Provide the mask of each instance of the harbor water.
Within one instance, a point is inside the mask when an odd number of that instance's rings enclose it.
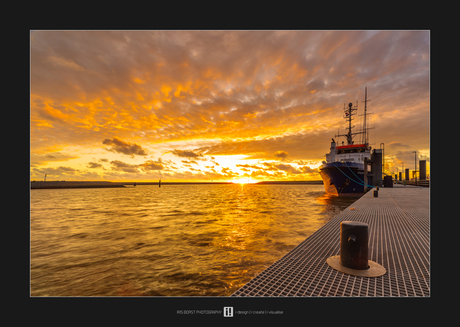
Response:
[[[326,194],[323,185],[225,184],[191,184],[187,185],[146,185],[122,188],[75,189],[35,189],[30,191],[30,296],[180,296],[228,296],[291,250],[357,199],[348,197],[337,197]]]

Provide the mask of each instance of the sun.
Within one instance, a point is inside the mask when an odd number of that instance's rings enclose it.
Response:
[[[239,179],[234,179],[233,178],[232,183],[237,184],[248,184],[257,183],[257,181],[254,181],[249,178],[243,178]]]

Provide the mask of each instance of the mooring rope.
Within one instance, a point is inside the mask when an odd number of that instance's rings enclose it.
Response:
[[[333,163],[332,163],[337,169],[349,179],[354,182],[358,184],[364,186],[373,187],[375,186],[370,185],[366,183],[367,184],[363,184],[364,182],[363,183],[356,181],[347,175]],[[351,170],[346,164],[346,163],[344,164]],[[355,176],[359,178],[355,173]],[[352,173],[354,174],[353,170]]]
[[[345,161],[344,163],[348,168],[358,179],[359,180],[361,181],[361,179],[356,175],[346,163]],[[359,184],[361,185],[371,187],[376,187],[374,186],[370,185],[366,183],[363,181],[362,182],[365,184]],[[364,169],[366,169],[365,166]]]

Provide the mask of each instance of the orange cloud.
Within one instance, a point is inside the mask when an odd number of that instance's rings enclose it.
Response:
[[[286,159],[289,155],[287,152],[283,151],[276,151],[274,154],[274,156],[281,159],[282,160]]]
[[[46,102],[43,104],[45,105],[43,109],[44,113],[41,114],[48,118],[49,118],[52,120],[65,120],[69,118],[70,116],[67,114],[65,114],[61,111],[51,106]]]
[[[132,156],[137,155],[143,156],[147,155],[146,151],[139,145],[134,143],[129,143],[121,140],[115,137],[111,139],[104,139],[102,143],[106,145],[110,145],[112,147],[107,150],[120,153]]]
[[[372,111],[379,138],[376,143],[384,142],[391,148],[397,149],[398,143],[417,149],[429,149],[429,32],[425,31],[98,31],[31,31],[31,152],[39,166],[47,163],[42,156],[47,146],[80,147],[87,149],[73,152],[62,151],[70,156],[83,157],[85,152],[105,154],[100,140],[111,140],[113,144],[107,144],[112,156],[146,152],[156,146],[161,146],[160,153],[172,149],[210,155],[244,154],[252,158],[271,160],[275,152],[282,150],[290,155],[278,154],[287,166],[293,160],[321,161],[328,150],[330,138],[345,124],[341,116],[343,103],[363,100],[362,84],[369,87]],[[139,166],[139,161],[112,171],[102,171],[102,167],[80,162],[78,166],[71,160],[75,176],[118,178],[116,173],[132,178],[148,178],[148,174],[164,172],[172,166],[162,164],[166,168],[155,172],[155,165]],[[193,175],[181,175],[188,178],[222,177],[204,167],[196,167]],[[281,178],[290,172],[286,168],[270,171],[272,178]],[[138,145],[141,152],[129,152],[129,145]],[[179,178],[179,171],[170,170],[171,178]],[[114,139],[125,141],[126,145],[116,145]],[[355,122],[358,130],[360,122],[358,116]],[[303,171],[300,166],[291,172]],[[76,169],[83,166],[92,170]],[[172,158],[179,154],[170,152]]]

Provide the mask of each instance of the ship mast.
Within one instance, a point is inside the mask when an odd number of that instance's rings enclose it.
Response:
[[[368,139],[369,135],[368,130],[373,128],[367,128],[367,104],[370,100],[367,97],[367,87],[365,87],[365,91],[364,108],[364,115],[363,113],[364,118],[363,127],[362,131],[353,133],[351,131],[355,126],[351,125],[352,118],[356,113],[358,109],[357,103],[353,108],[353,104],[351,103],[348,104],[348,108],[346,108],[344,103],[344,117],[348,122],[348,127],[345,129],[349,129],[347,134],[341,134],[335,135],[336,137],[343,136],[347,139],[347,145],[353,144],[353,137],[358,134],[363,134],[362,139],[362,143],[366,145],[366,147],[370,144]]]
[[[368,135],[366,126],[367,120],[367,102],[371,100],[367,100],[367,87],[365,87],[365,100],[363,101],[364,103],[364,114],[363,131],[364,135],[363,140],[364,138],[364,144],[368,145]]]
[[[356,104],[353,108],[353,103],[349,103],[347,109],[344,104],[344,118],[349,121],[348,122],[348,134],[336,135],[336,137],[342,136],[346,137],[347,141],[347,145],[349,145],[353,144],[353,136],[361,133],[352,133],[351,131],[355,126],[350,125],[352,120],[353,120],[352,115],[353,117],[358,109]]]

